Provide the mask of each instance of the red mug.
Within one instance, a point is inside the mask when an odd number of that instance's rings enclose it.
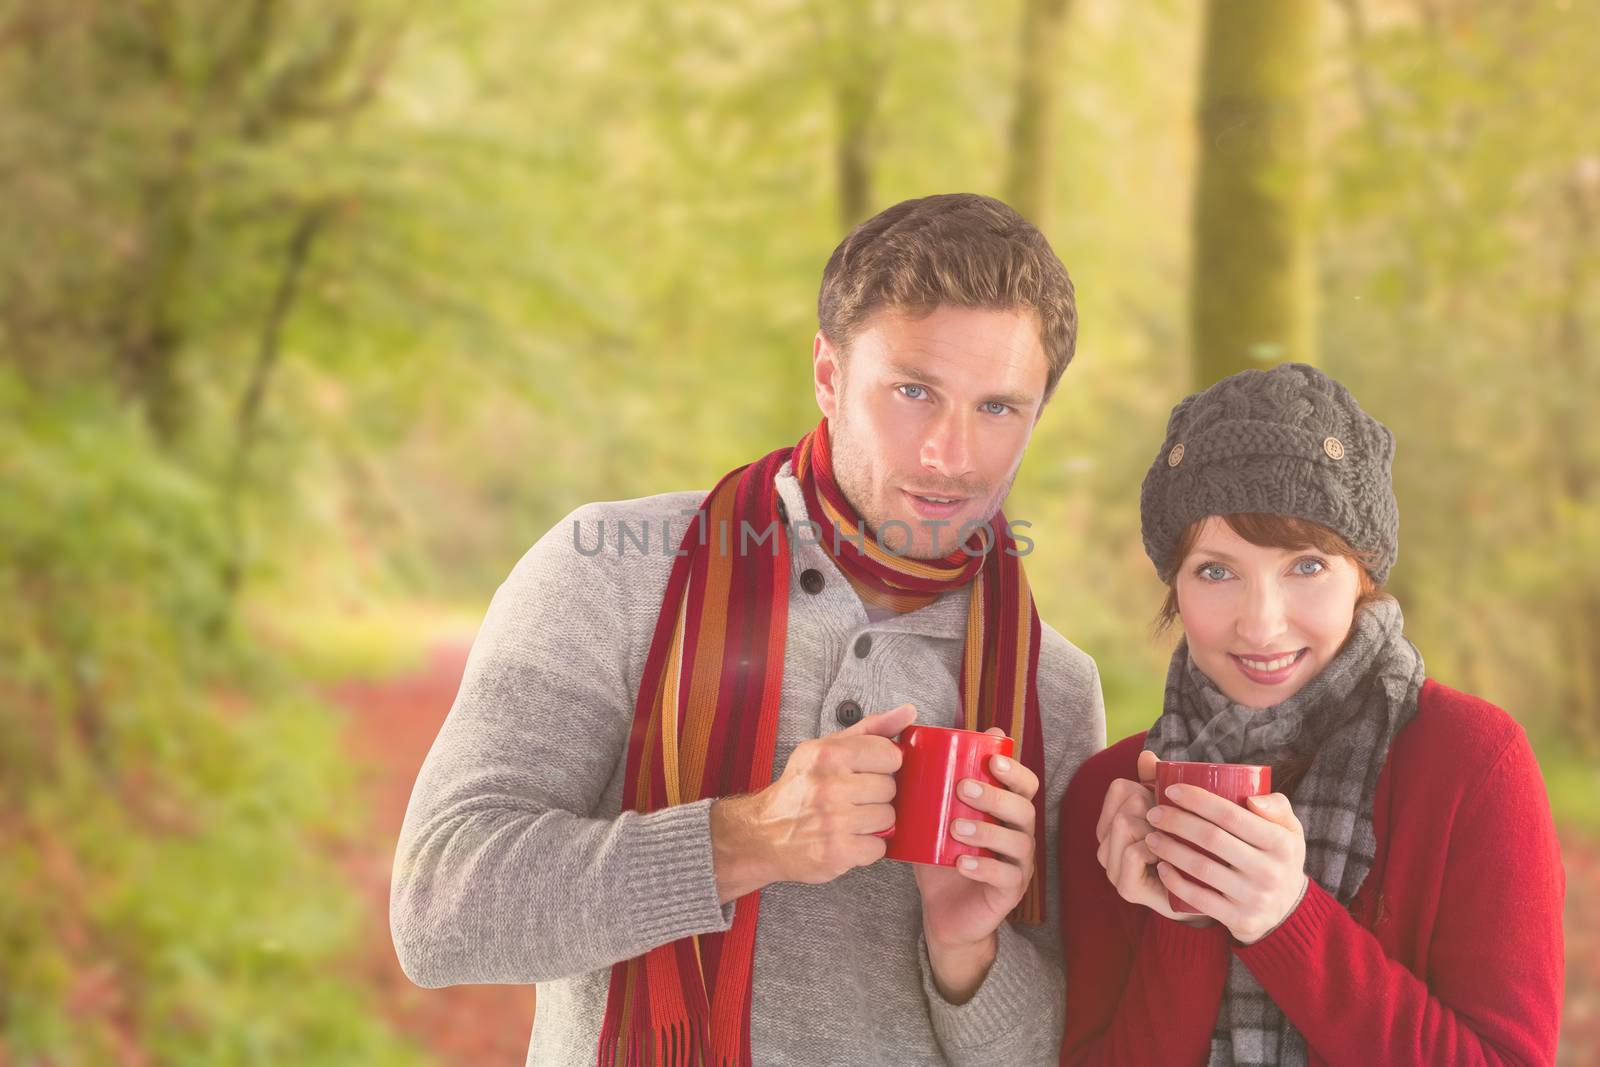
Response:
[[[896,743],[902,754],[902,765],[896,775],[895,822],[891,827],[874,835],[889,840],[886,857],[901,861],[953,867],[961,856],[990,857],[989,850],[962,842],[951,835],[951,821],[961,818],[984,823],[996,822],[992,817],[965,804],[956,791],[961,781],[970,778],[1004,789],[987,767],[993,756],[1013,756],[1012,737],[937,726],[911,725],[901,732]]]
[[[1242,806],[1248,797],[1271,793],[1271,766],[1175,761],[1160,761],[1156,771],[1156,797],[1158,803],[1175,806],[1165,793],[1170,785],[1181,783],[1198,786]],[[1169,908],[1178,913],[1200,913],[1197,909],[1169,890],[1168,895]],[[1176,835],[1162,832],[1214,860],[1224,862],[1212,853]],[[1185,877],[1208,889],[1213,887],[1185,872]]]

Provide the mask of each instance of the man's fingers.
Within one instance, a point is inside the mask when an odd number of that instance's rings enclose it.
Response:
[[[828,741],[842,758],[842,769],[860,774],[891,775],[900,769],[903,759],[901,751],[893,741],[881,736],[856,736],[852,737],[837,737]]]
[[[849,831],[855,834],[875,834],[895,825],[895,810],[890,803],[855,805],[845,818]]]
[[[841,735],[865,735],[889,738],[898,734],[915,720],[917,713],[915,707],[910,704],[904,704],[892,709],[868,715],[855,724],[840,732]]]
[[[957,862],[956,869],[963,875],[971,880],[987,884],[1017,898],[1025,889],[1022,867],[1008,861],[985,857],[963,856]]]
[[[993,816],[1002,823],[1032,831],[1036,820],[1034,805],[1030,799],[1008,789],[994,787],[974,779],[962,779],[958,785],[957,795],[964,804]],[[978,796],[970,795],[975,786]]]
[[[1038,791],[1039,781],[1034,772],[1019,761],[1005,756],[994,756],[989,759],[989,771],[1010,791],[1031,801]]]
[[[888,843],[887,839],[874,836],[870,833],[856,834],[851,840],[849,846],[853,866],[868,866],[882,859],[887,851]]]
[[[958,841],[984,848],[1000,856],[1018,862],[1023,862],[1033,855],[1035,843],[1032,836],[997,824],[958,819],[951,822],[951,836]]]
[[[896,795],[896,781],[889,773],[857,772],[850,772],[847,776],[846,780],[852,801],[856,804],[891,804]]]

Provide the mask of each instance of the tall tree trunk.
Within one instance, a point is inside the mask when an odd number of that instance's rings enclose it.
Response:
[[[873,203],[872,174],[876,85],[862,75],[847,78],[836,87],[836,107],[838,127],[838,138],[836,158],[839,218],[841,229],[847,230],[867,217]]]
[[[1005,185],[1006,200],[1020,213],[1043,231],[1048,225],[1054,123],[1060,79],[1060,52],[1068,0],[1026,0],[1020,29],[1019,60],[1011,135],[1009,173]]]
[[[1593,399],[1600,387],[1587,332],[1595,270],[1596,215],[1600,213],[1600,157],[1586,157],[1577,163],[1567,187],[1567,260],[1560,302],[1556,349],[1561,368],[1560,380],[1551,397],[1554,461],[1559,477],[1558,532],[1573,525],[1574,517],[1592,516],[1600,509],[1596,494],[1597,473],[1593,430],[1589,429]],[[1586,756],[1600,755],[1600,590],[1593,581],[1574,581],[1562,608],[1563,678],[1561,709],[1565,734]],[[1581,543],[1566,555],[1575,560],[1586,558],[1589,554]]]
[[[891,52],[902,14],[900,0],[853,0],[840,6],[839,25],[829,26],[829,13],[823,5],[813,9],[833,71],[834,105],[837,136],[835,156],[840,229],[848,230],[869,216],[875,207],[873,188],[875,152],[881,131],[878,119],[882,91],[892,57]]]
[[[249,480],[249,459],[257,438],[261,414],[270,380],[280,357],[282,328],[293,306],[315,240],[332,210],[328,203],[317,203],[305,209],[290,238],[284,266],[262,329],[251,373],[236,413],[233,446],[222,486],[222,509],[228,540],[228,554],[223,563],[222,584],[226,594],[225,612],[229,612],[243,577],[245,557],[244,528],[240,505]],[[227,625],[226,615],[215,623],[218,628]]]
[[[1208,0],[1198,113],[1199,149],[1191,281],[1191,325],[1195,377],[1202,387],[1239,370],[1292,360],[1314,361],[1313,274],[1310,226],[1311,182],[1310,95],[1313,79],[1318,6],[1313,0]]]
[[[138,406],[157,440],[165,446],[172,446],[188,423],[190,400],[178,364],[185,336],[179,315],[194,241],[192,181],[179,173],[153,180],[146,193],[142,252],[123,274],[120,297],[112,328],[116,363],[125,392]]]

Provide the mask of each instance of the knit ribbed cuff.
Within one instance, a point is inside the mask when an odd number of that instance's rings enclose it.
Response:
[[[1225,957],[1228,951],[1229,936],[1227,928],[1215,922],[1207,926],[1194,926],[1153,912],[1146,921],[1142,941],[1146,941],[1159,958],[1172,965],[1194,965]]]
[[[1250,945],[1233,944],[1231,948],[1265,987],[1273,977],[1285,974],[1305,974],[1313,960],[1317,943],[1324,937],[1328,924],[1344,909],[1315,879],[1308,879],[1308,884],[1300,903],[1278,927]]]
[[[1039,1026],[1053,1005],[1039,1006],[1040,995],[1059,1000],[1062,983],[1047,981],[1038,969],[1049,965],[1030,942],[1012,928],[1010,922],[1003,922],[998,929],[996,958],[973,996],[962,1005],[951,1004],[937,991],[925,936],[919,935],[919,956],[925,993],[935,1034],[941,1046],[948,1051],[991,1047],[998,1042],[1007,1041],[1019,1027]]]
[[[693,935],[725,931],[731,927],[736,903],[721,904],[717,887],[710,833],[709,810],[713,800],[707,799],[639,815],[628,829],[630,862],[636,865],[636,874],[627,885],[626,912],[631,929],[644,944],[659,945]]]

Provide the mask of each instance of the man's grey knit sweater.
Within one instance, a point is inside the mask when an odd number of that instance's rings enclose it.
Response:
[[[714,876],[707,799],[646,814],[620,812],[626,751],[638,687],[676,549],[704,492],[685,492],[582,507],[537,542],[496,592],[471,652],[458,695],[415,783],[394,862],[390,927],[401,964],[411,980],[426,988],[468,983],[539,983],[528,1065],[594,1064],[612,964],[678,938],[729,929],[736,904],[721,905]],[[1069,780],[1083,760],[1104,746],[1104,713],[1094,661],[1045,625],[1037,672],[1044,737],[1048,893],[1043,926],[1001,926],[997,959],[975,995],[961,1006],[945,1002],[931,981],[912,866],[885,859],[823,885],[777,883],[762,890],[754,967],[750,1046],[755,1064],[996,1064],[1014,1067],[1057,1062],[1064,1004],[1058,929],[1057,808]],[[795,546],[774,779],[799,743],[841,729],[839,705],[853,701],[869,713],[911,702],[923,724],[954,724],[968,593],[959,589],[916,611],[875,622],[821,545]],[[775,481],[792,524],[808,518],[800,486],[786,464]]]

